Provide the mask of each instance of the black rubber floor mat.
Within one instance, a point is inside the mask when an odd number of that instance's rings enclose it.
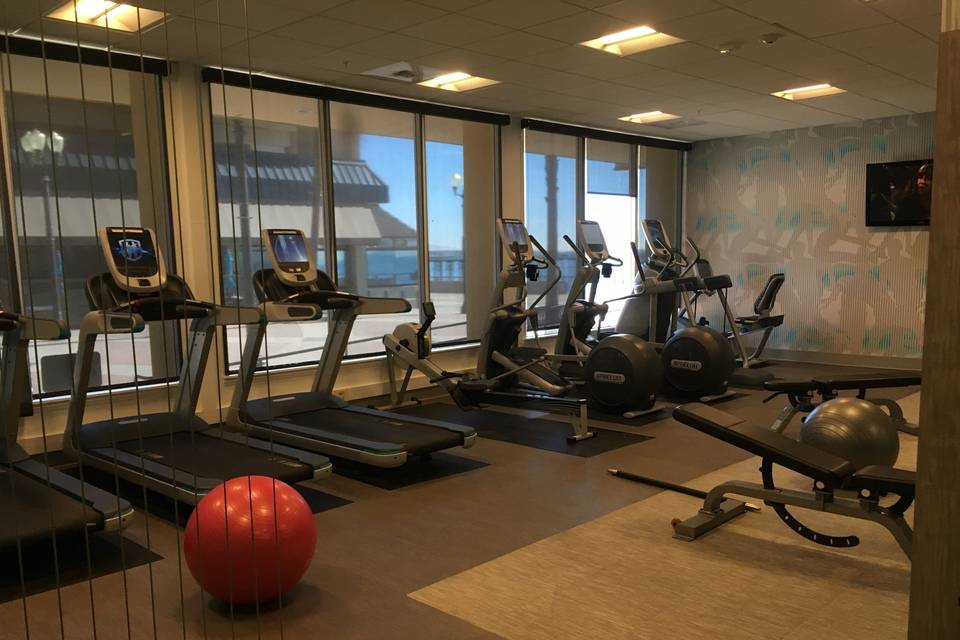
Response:
[[[435,453],[426,458],[416,458],[397,468],[378,468],[351,461],[335,459],[333,471],[337,474],[387,490],[394,490],[471,471],[488,466],[486,462],[446,453]]]
[[[4,569],[0,574],[0,603],[32,595],[86,581],[90,578],[97,578],[162,559],[160,555],[125,538],[121,534],[100,532],[89,535],[89,565],[85,541],[82,535],[57,541],[56,566],[54,562],[53,539],[39,542],[29,547],[21,548],[19,558],[16,549],[0,554],[0,564]],[[20,557],[23,562],[23,571],[20,570]]]
[[[589,457],[652,439],[648,436],[606,429],[592,428],[596,436],[576,443],[567,439],[573,433],[571,425],[561,421],[542,418],[533,418],[486,409],[464,411],[452,404],[432,403],[404,408],[402,412],[429,418],[447,421],[475,428],[481,438],[487,438],[580,457]]]

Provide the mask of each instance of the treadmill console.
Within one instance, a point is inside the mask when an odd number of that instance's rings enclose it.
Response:
[[[497,222],[500,239],[506,249],[510,252],[511,258],[515,258],[513,246],[515,243],[520,254],[520,260],[525,262],[533,258],[533,253],[531,243],[525,225],[521,221],[513,219],[498,219]]]
[[[654,219],[645,219],[641,221],[641,227],[644,237],[647,249],[651,256],[661,260],[670,260],[672,246],[663,226],[661,221]]]
[[[583,220],[577,221],[577,231],[579,243],[588,258],[593,262],[601,262],[609,258],[609,254],[602,231],[599,224],[595,221]]]
[[[264,229],[262,233],[262,241],[267,250],[276,275],[283,283],[296,288],[303,288],[317,283],[318,276],[312,253],[308,250],[305,236],[302,231],[294,229]]]
[[[166,270],[163,257],[158,248],[153,230],[140,227],[101,227],[98,232],[101,248],[114,281],[121,289],[134,293],[144,293],[158,291],[162,288],[166,280]]]

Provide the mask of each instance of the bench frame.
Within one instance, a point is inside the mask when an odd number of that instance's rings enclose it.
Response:
[[[913,496],[902,496],[891,506],[882,506],[879,501],[880,496],[873,491],[861,489],[857,498],[849,498],[836,495],[833,488],[815,482],[815,491],[802,491],[774,487],[772,481],[772,463],[764,458],[761,467],[764,484],[742,481],[730,481],[719,484],[707,493],[702,507],[696,515],[674,524],[674,537],[686,541],[692,541],[746,512],[748,508],[747,503],[726,497],[732,495],[763,500],[795,532],[811,541],[825,546],[846,548],[859,545],[859,538],[855,536],[834,536],[818,532],[804,525],[789,512],[788,506],[829,513],[874,522],[886,528],[893,536],[907,557],[911,558],[913,532],[903,515],[913,500]]]

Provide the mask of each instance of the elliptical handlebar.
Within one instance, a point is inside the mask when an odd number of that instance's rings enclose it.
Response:
[[[540,295],[531,304],[527,305],[528,310],[536,307],[540,302],[562,279],[563,275],[554,258],[536,239],[533,235],[529,235],[530,241],[545,258],[538,261],[544,264],[544,269],[552,266],[556,274],[555,276]]]
[[[571,239],[570,236],[565,234],[563,235],[563,239],[573,250],[582,261],[585,264],[590,264],[591,261],[588,259],[584,251],[580,248],[578,244]]]

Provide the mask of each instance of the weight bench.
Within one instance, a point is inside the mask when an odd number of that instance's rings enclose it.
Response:
[[[765,389],[773,392],[764,402],[769,401],[782,394],[787,395],[790,403],[779,414],[771,428],[780,434],[797,413],[808,413],[824,402],[838,397],[840,391],[856,390],[858,398],[865,399],[887,409],[898,430],[911,435],[919,435],[918,426],[906,420],[901,407],[895,400],[884,398],[866,398],[867,390],[921,385],[921,374],[910,372],[892,371],[887,373],[861,374],[849,374],[833,376],[818,376],[808,380],[773,380],[762,383]]]
[[[915,495],[915,474],[911,471],[872,465],[856,471],[850,462],[785,436],[766,427],[750,423],[732,415],[700,403],[690,403],[676,408],[672,416],[679,422],[760,457],[762,484],[740,481],[725,482],[708,491],[698,515],[674,524],[675,538],[692,541],[745,512],[749,506],[744,502],[726,497],[728,494],[763,500],[790,529],[812,542],[829,547],[852,547],[859,544],[859,537],[852,535],[840,536],[821,533],[803,524],[790,511],[788,507],[797,507],[875,522],[885,527],[894,537],[909,559],[911,552],[913,532],[903,515],[912,503]],[[813,492],[776,488],[773,476],[773,465],[779,465],[813,480]],[[899,497],[891,506],[881,505],[879,499],[890,493]],[[857,491],[857,498],[844,497],[834,494],[838,490]]]

